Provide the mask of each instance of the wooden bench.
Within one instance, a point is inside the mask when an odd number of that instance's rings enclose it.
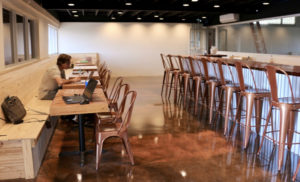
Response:
[[[22,124],[14,125],[4,121],[0,120],[0,180],[5,179],[12,179],[21,178],[32,179],[37,175],[52,135],[54,131],[58,118],[54,117],[48,118],[50,107],[52,101],[38,99],[38,89],[43,75],[47,68],[52,65],[56,64],[57,56],[50,57],[52,58],[39,61],[35,61],[21,65],[17,65],[4,71],[0,72],[0,105],[6,96],[18,96],[25,106],[27,113]],[[71,56],[75,59],[73,60],[83,59],[87,56],[91,57],[95,61],[100,57],[94,53],[92,54],[76,54]],[[45,125],[47,118],[51,124],[50,128]],[[0,117],[4,118],[2,111],[0,108]]]
[[[6,123],[2,120],[0,120],[0,179],[8,179],[25,178],[27,179],[34,178],[37,174],[41,164],[49,142],[53,133],[57,119],[52,117],[50,120],[52,127],[48,129],[45,125],[45,122],[48,118],[49,109],[52,101],[40,100],[38,98],[38,89],[43,74],[48,67],[56,63],[56,56],[45,60],[33,62],[16,68],[4,73],[0,73],[0,80],[1,84],[0,95],[1,104],[6,96],[18,96],[25,106],[27,113],[24,119],[24,123],[16,125]],[[2,111],[0,108],[0,117],[4,118]]]

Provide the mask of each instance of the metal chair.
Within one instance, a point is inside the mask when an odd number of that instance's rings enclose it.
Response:
[[[281,170],[283,164],[283,160],[285,145],[287,145],[287,148],[290,150],[292,146],[293,137],[294,133],[300,134],[295,131],[295,117],[294,113],[300,108],[300,98],[296,98],[294,95],[292,86],[290,78],[288,74],[282,69],[271,65],[266,65],[266,70],[271,90],[271,97],[272,99],[267,121],[267,123],[264,130],[263,137],[260,148],[258,152],[258,155],[263,143],[264,138],[271,138],[265,134],[272,133],[272,140],[274,144],[277,143],[274,138],[273,133],[275,132],[272,120],[271,121],[271,131],[267,132],[267,129],[271,118],[272,108],[279,108],[280,112],[279,140],[278,145],[279,143],[278,156],[278,170]],[[287,80],[290,93],[290,97],[285,96],[283,97],[279,97],[278,85],[277,83],[278,81],[276,77],[276,72],[283,74]],[[295,176],[299,169],[299,161]],[[287,143],[285,142],[287,138]],[[284,93],[287,94],[289,93]]]
[[[225,109],[224,135],[226,135],[228,130],[229,115],[229,111],[231,111],[232,111],[232,103],[232,99],[233,93],[236,93],[236,98],[239,98],[240,91],[240,87],[239,83],[237,83],[234,77],[234,75],[236,76],[231,68],[227,62],[221,59],[217,59],[217,62],[220,75],[221,87],[225,92],[225,96],[226,104]],[[224,73],[230,76],[230,80],[226,80],[225,77]],[[235,118],[234,120],[235,122],[238,112],[235,113],[237,113]],[[237,103],[236,105],[238,105],[238,99],[236,99]],[[231,112],[231,116],[232,114],[232,112]]]
[[[240,96],[239,101],[240,101],[242,96],[246,97],[246,113],[245,130],[245,134],[243,148],[247,148],[248,145],[251,132],[251,127],[253,127],[251,124],[253,105],[255,105],[255,117],[256,121],[255,125],[256,129],[256,133],[259,134],[261,125],[261,121],[263,98],[269,98],[271,97],[271,93],[268,89],[258,88],[255,79],[254,74],[252,70],[249,65],[246,64],[241,62],[236,62],[235,64],[238,75],[240,90]],[[252,82],[251,86],[255,87],[253,88],[247,88],[245,85],[244,78],[246,78],[251,82]],[[250,74],[246,75],[249,77],[244,77],[243,68],[243,67],[247,68],[247,70]],[[242,102],[239,102],[238,109],[240,105],[240,103]]]
[[[102,149],[104,141],[108,138],[111,137],[119,137],[121,138],[128,155],[130,160],[131,164],[134,165],[134,161],[132,152],[131,151],[128,138],[127,129],[130,123],[131,118],[134,104],[136,99],[137,93],[134,91],[129,91],[124,97],[121,104],[121,107],[126,108],[124,107],[128,108],[127,112],[122,114],[118,113],[115,117],[114,119],[116,122],[113,122],[108,125],[102,124],[100,118],[100,124],[97,124],[96,129],[96,170],[98,170],[101,158]],[[126,105],[126,100],[128,96],[129,100],[130,98],[128,107]]]

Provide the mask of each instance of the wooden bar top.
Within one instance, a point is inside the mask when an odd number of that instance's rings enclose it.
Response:
[[[96,88],[93,94],[92,99],[89,104],[79,105],[81,104],[66,104],[63,100],[62,96],[72,96],[75,94],[82,94],[84,89],[63,89],[59,90],[51,105],[50,110],[50,116],[72,115],[81,114],[85,114],[103,112],[107,112],[109,111],[108,106],[108,104],[102,89],[98,88]]]
[[[227,62],[231,65],[238,61],[241,62],[248,64],[252,69],[263,70],[266,65],[271,65],[279,67],[288,73],[288,74],[296,76],[300,76],[300,66],[291,65],[287,65],[274,63],[261,62],[250,60],[246,60],[227,58],[219,58],[205,57],[208,59],[219,59],[223,60]],[[204,57],[206,56],[202,56],[200,57]]]

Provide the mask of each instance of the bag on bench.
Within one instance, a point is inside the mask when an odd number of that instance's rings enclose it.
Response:
[[[18,124],[23,122],[23,118],[24,118],[26,114],[26,110],[25,110],[24,106],[21,101],[17,96],[13,96],[9,97],[10,96],[6,97],[1,105],[6,121],[14,124]]]

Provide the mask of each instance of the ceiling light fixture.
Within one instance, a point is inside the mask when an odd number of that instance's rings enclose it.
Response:
[[[271,3],[267,2],[264,2],[261,4],[265,5],[269,5]]]
[[[185,21],[187,19],[183,18],[182,17],[182,21]]]
[[[111,17],[112,21],[113,20],[117,19],[115,17]]]
[[[126,2],[125,5],[127,6],[131,6],[133,4],[130,2]]]
[[[184,7],[188,7],[190,5],[188,3],[184,3],[183,5]]]
[[[159,17],[159,20],[163,20],[165,19],[161,17],[160,19]]]
[[[256,12],[259,12],[258,8],[257,10],[256,8]]]
[[[119,13],[120,15],[124,13],[122,11],[118,11],[118,15]]]
[[[212,7],[216,8],[220,8],[220,5],[217,5],[217,4]]]
[[[75,4],[73,3],[68,3],[68,6],[75,6]]]
[[[158,15],[154,15],[155,18],[158,18],[160,16]]]
[[[141,20],[142,18],[141,17],[137,17],[137,20]]]
[[[79,17],[79,15],[77,14],[75,14],[74,17]]]
[[[77,13],[79,11],[73,10],[72,13]]]
[[[192,0],[192,2],[198,2],[198,0]]]
[[[206,19],[207,17],[206,16],[202,16],[202,19]]]

